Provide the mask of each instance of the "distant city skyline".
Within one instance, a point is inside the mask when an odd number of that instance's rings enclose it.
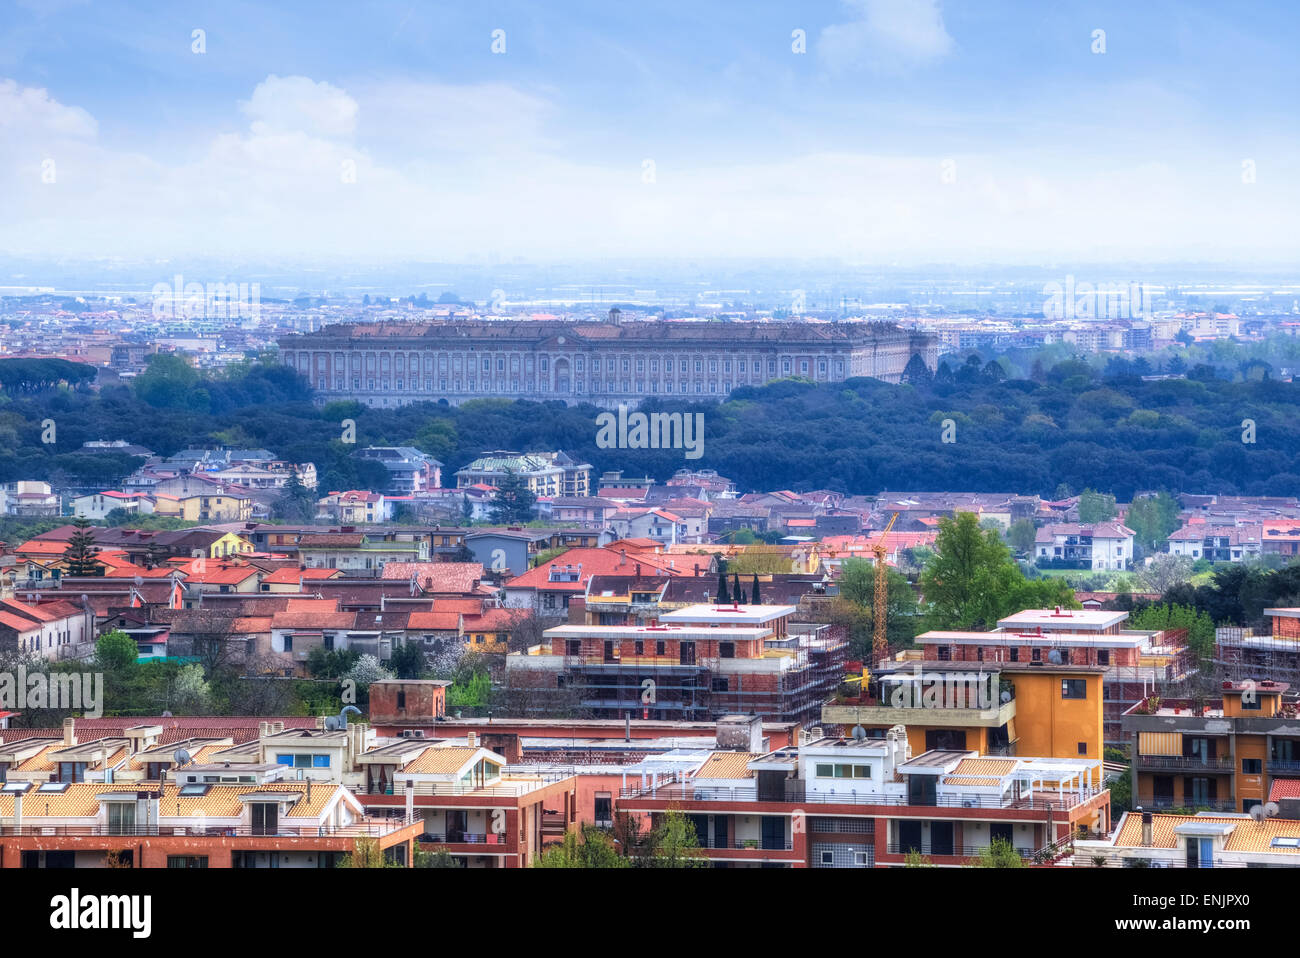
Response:
[[[1130,263],[1294,264],[1300,247],[1293,220],[1300,203],[1300,138],[1292,101],[1300,80],[1294,49],[1300,11],[1287,3],[1026,3],[913,0],[821,0],[794,8],[778,3],[541,6],[514,1],[435,10],[416,4],[224,4],[194,11],[146,1],[123,10],[85,3],[21,1],[0,13],[0,255],[53,263],[84,259],[172,262],[200,256],[259,263],[566,262],[658,258],[831,258],[856,265]]]

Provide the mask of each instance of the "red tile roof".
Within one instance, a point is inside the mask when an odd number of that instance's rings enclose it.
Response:
[[[482,563],[450,562],[388,562],[383,566],[382,578],[388,580],[410,579],[414,574],[419,587],[427,592],[468,594],[473,592],[484,573]]]
[[[461,624],[461,614],[457,612],[413,612],[409,614],[407,628],[411,630],[422,629],[444,631],[458,631]]]

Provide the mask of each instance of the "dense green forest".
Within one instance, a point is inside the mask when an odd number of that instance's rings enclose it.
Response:
[[[195,444],[261,445],[290,460],[316,462],[324,489],[363,487],[382,481],[383,467],[351,458],[356,446],[344,443],[343,419],[354,419],[356,444],[412,444],[444,461],[446,477],[486,449],[564,449],[597,467],[666,476],[681,468],[715,468],[747,490],[829,488],[857,494],[890,489],[938,489],[1055,494],[1059,486],[1111,493],[1123,501],[1146,489],[1287,496],[1300,490],[1300,385],[1284,382],[1253,365],[1247,375],[1207,364],[1194,365],[1185,379],[1143,380],[1134,364],[1120,359],[1100,367],[1072,358],[1046,368],[1035,362],[1029,379],[1006,378],[1010,363],[973,355],[930,376],[912,367],[913,381],[900,386],[863,378],[823,385],[793,379],[735,390],[727,402],[694,404],[647,398],[644,411],[703,412],[705,429],[703,457],[689,461],[682,450],[597,449],[596,407],[493,399],[476,400],[457,407],[428,402],[396,409],[371,409],[345,401],[315,407],[309,387],[296,373],[273,363],[249,363],[218,374],[200,373],[174,357],[159,357],[129,386],[108,386],[97,392],[75,383],[34,391],[24,387],[0,393],[0,480],[54,477],[107,485],[136,465],[131,457],[78,452],[87,439],[123,438],[165,454]],[[43,420],[57,425],[56,442],[42,442]]]

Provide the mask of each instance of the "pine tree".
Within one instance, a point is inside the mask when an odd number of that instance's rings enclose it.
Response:
[[[738,579],[738,573],[733,573],[732,590],[732,594],[736,602],[743,601],[742,593]]]
[[[757,573],[755,573],[753,577],[750,600],[752,604],[757,605],[762,604],[760,594],[759,582]]]
[[[76,530],[71,536],[65,555],[65,575],[73,577],[84,577],[103,576],[103,566],[95,560],[96,549],[93,534],[89,531],[90,521],[82,516],[72,522]]]
[[[496,494],[491,513],[493,522],[505,524],[516,523],[526,523],[532,519],[537,496],[528,488],[527,481],[512,471],[507,471],[496,490]]]
[[[731,601],[726,581],[725,572],[721,571],[719,573],[717,600],[718,604],[726,604]]]

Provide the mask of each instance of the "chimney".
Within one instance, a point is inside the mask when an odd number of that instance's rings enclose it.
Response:
[[[1137,810],[1141,812],[1141,843],[1142,847],[1153,847],[1153,816],[1151,812],[1143,811],[1140,806]]]
[[[406,813],[406,819],[409,823],[414,820],[414,791],[413,782],[408,779],[406,783],[405,795]]]
[[[23,795],[15,792],[13,804],[14,809],[13,818],[13,826],[16,834],[21,834],[23,801]]]
[[[259,736],[265,736],[269,734],[270,723],[264,721],[259,723]]]
[[[73,746],[77,744],[77,738],[75,732],[75,720],[72,716],[64,720],[63,727],[63,746],[68,747]]]
[[[306,800],[310,806],[312,795],[312,780],[310,776],[306,780]]]
[[[467,745],[472,748],[477,746],[477,738],[475,732],[471,731],[467,731]]]

